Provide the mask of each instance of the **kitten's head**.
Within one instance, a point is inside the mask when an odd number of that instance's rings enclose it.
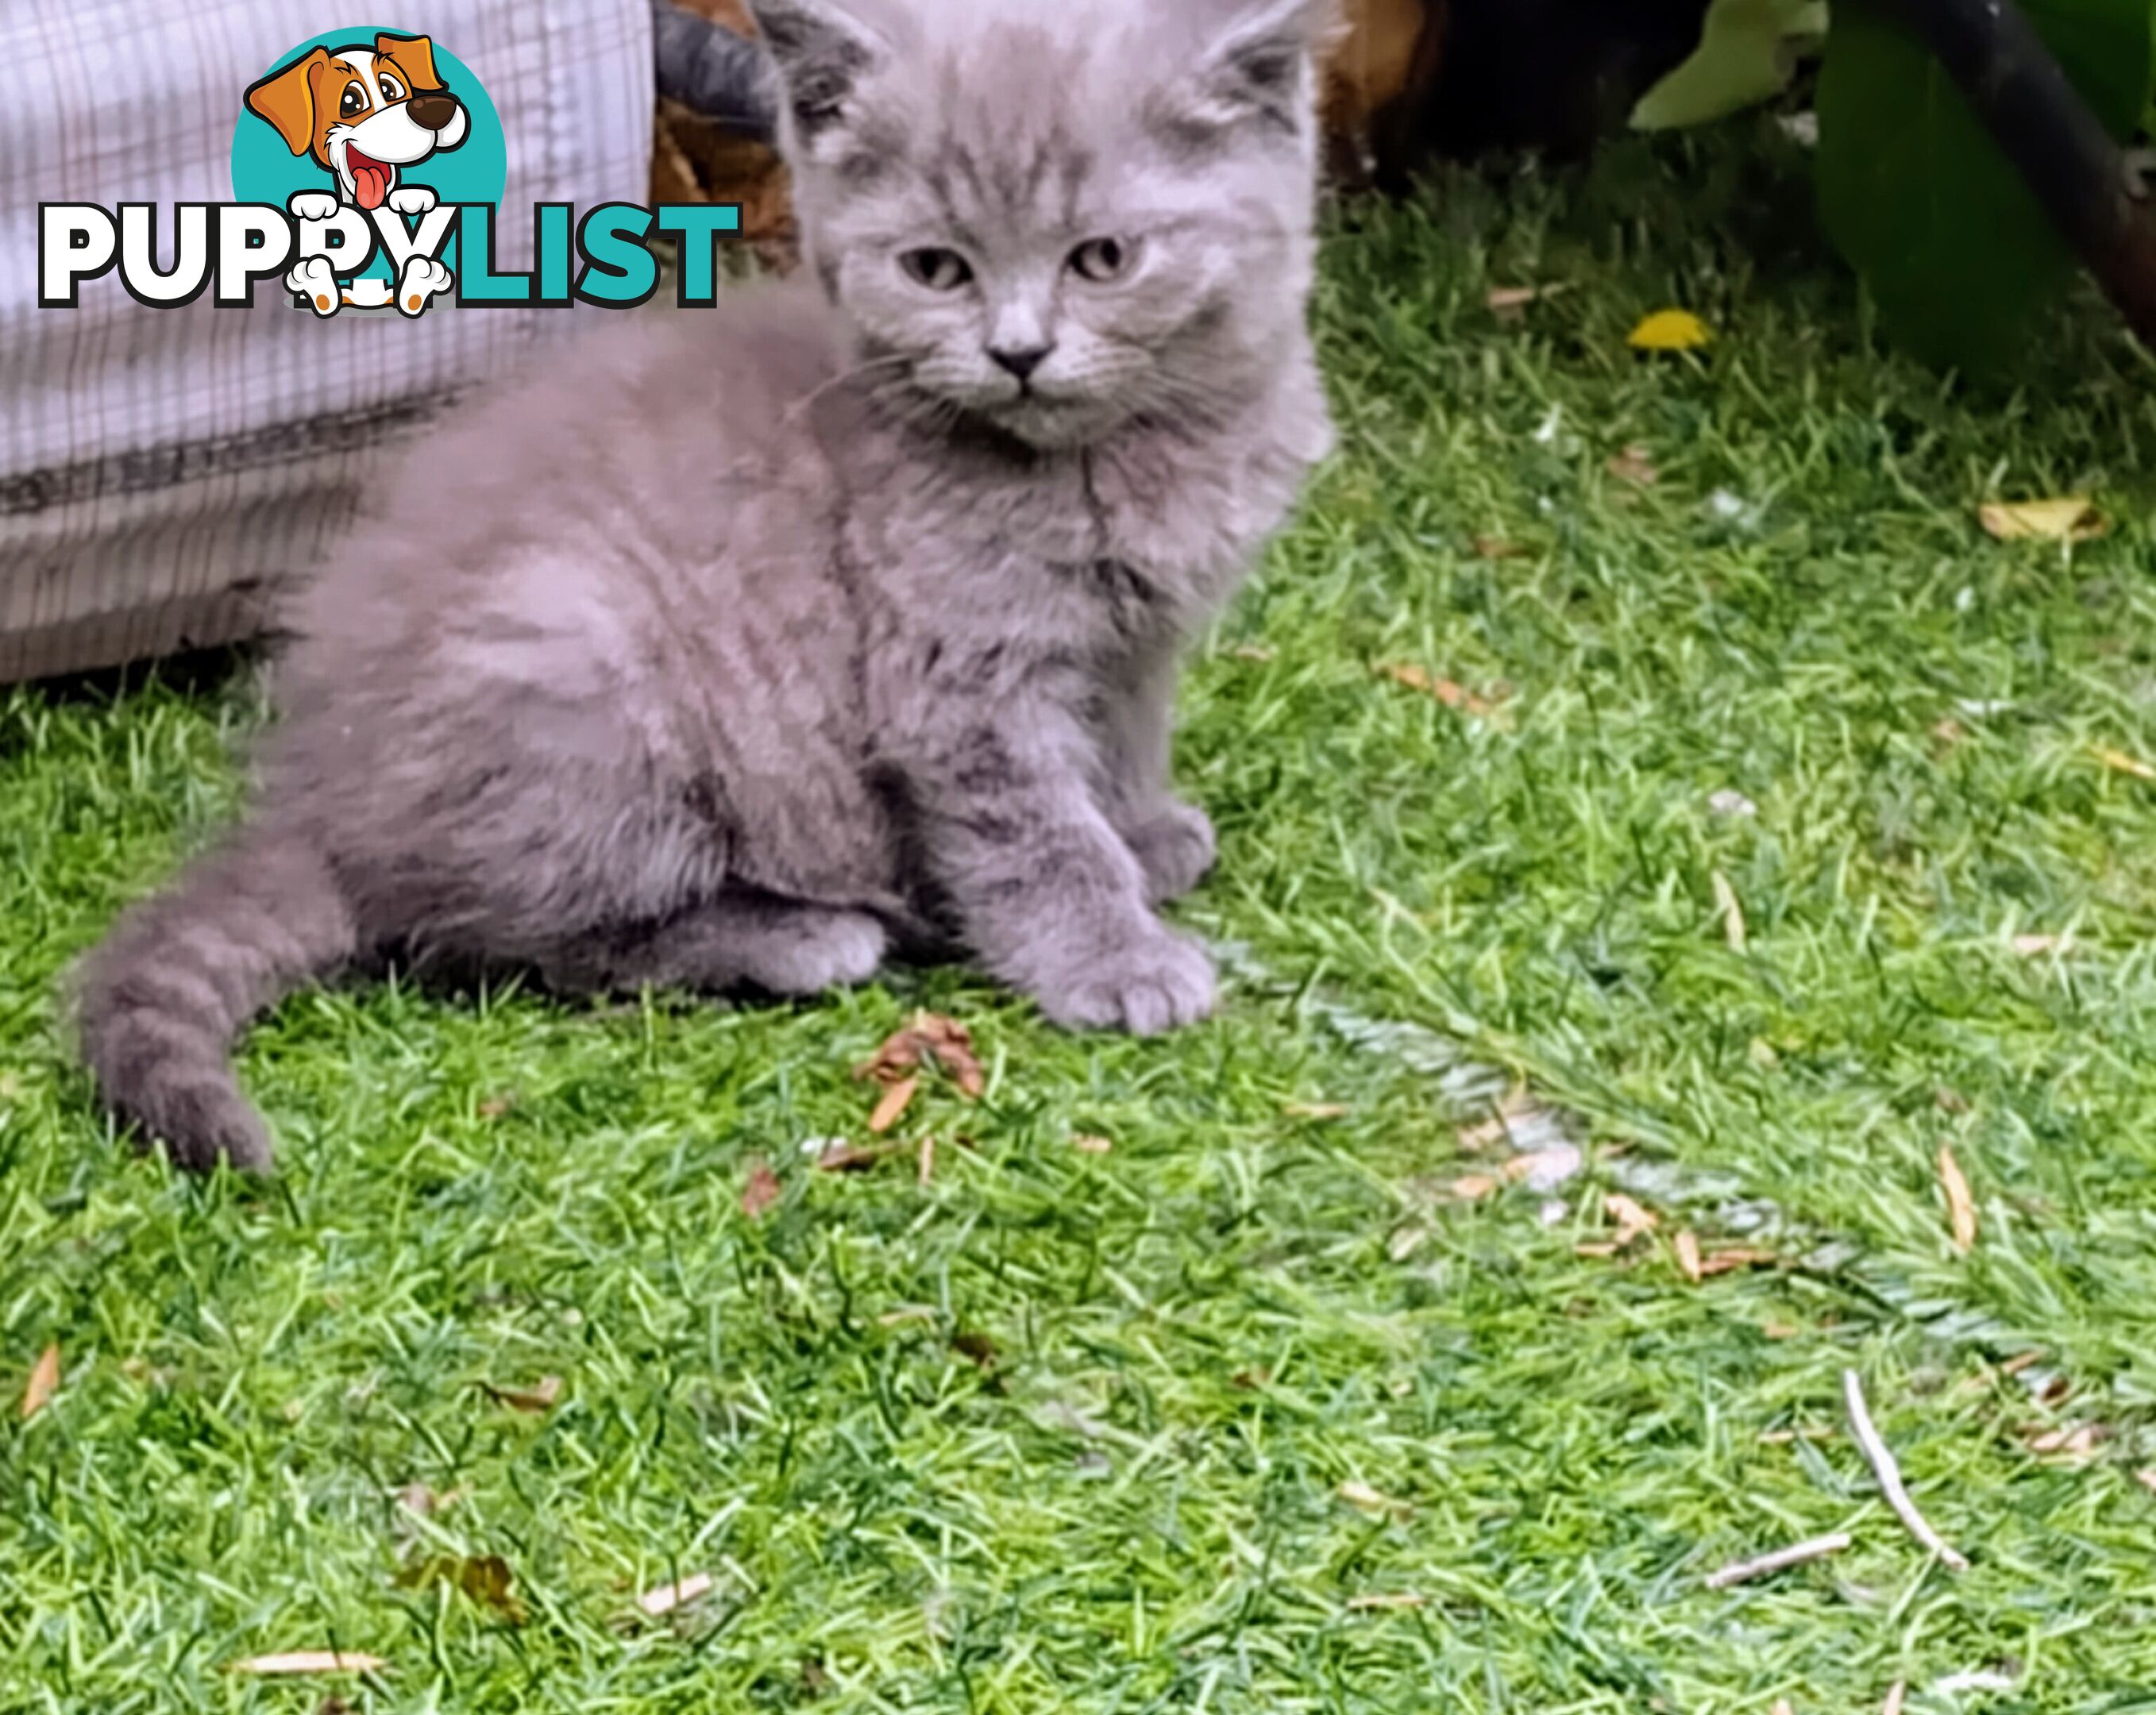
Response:
[[[987,422],[1039,448],[1082,446],[1136,417],[1179,418],[1229,412],[1248,384],[1293,348],[1309,285],[1317,153],[1313,59],[1332,0],[752,0],[785,84],[783,134],[808,259],[860,333],[865,381],[926,417]]]

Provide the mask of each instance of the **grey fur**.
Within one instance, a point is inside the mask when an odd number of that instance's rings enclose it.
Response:
[[[365,512],[362,531],[296,601],[251,819],[168,892],[130,911],[81,973],[82,1042],[105,1101],[192,1168],[269,1166],[269,1135],[234,1081],[228,1045],[245,1022],[295,984],[397,958],[424,969],[527,968],[572,991],[662,983],[801,994],[868,978],[891,949],[958,947],[1064,1024],[1158,1031],[1202,1017],[1214,999],[1209,960],[1151,908],[1193,886],[1213,861],[1210,824],[1168,788],[1168,737],[1178,649],[1226,598],[1330,439],[1303,319],[1312,256],[1314,0],[757,0],[791,95],[783,121],[813,264],[804,283],[747,288],[708,311],[625,321],[449,427]],[[973,278],[941,292],[905,271],[899,254],[927,244],[962,250]],[[1104,284],[1067,266],[1075,246],[1105,234],[1137,248],[1131,268]],[[1054,350],[1024,385],[988,352],[1013,341]]]

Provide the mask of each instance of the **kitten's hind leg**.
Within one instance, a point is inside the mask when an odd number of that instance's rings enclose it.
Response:
[[[624,933],[581,942],[547,963],[549,982],[572,988],[625,990],[647,986],[690,988],[716,992],[752,988],[776,995],[805,995],[870,979],[880,967],[888,947],[888,934],[878,919],[865,912],[808,904],[745,891],[728,892],[665,921]]]

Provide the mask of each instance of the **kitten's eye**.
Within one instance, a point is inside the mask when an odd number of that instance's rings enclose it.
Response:
[[[1107,283],[1120,278],[1130,270],[1135,254],[1134,244],[1110,236],[1090,240],[1078,246],[1070,254],[1068,265],[1082,278],[1098,283]]]
[[[952,249],[930,247],[905,251],[899,259],[902,270],[917,284],[935,291],[952,291],[964,285],[974,277],[972,267],[962,255]]]
[[[395,77],[386,73],[380,75],[377,80],[383,100],[393,103],[403,99],[406,93],[404,88]]]
[[[370,104],[363,86],[355,80],[346,85],[341,98],[339,110],[341,116],[347,118],[367,110]]]

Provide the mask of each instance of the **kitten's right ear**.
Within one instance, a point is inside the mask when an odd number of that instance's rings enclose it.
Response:
[[[804,147],[844,120],[848,105],[864,74],[889,56],[892,44],[883,33],[865,21],[852,0],[749,0],[749,10],[778,70],[796,136]]]

